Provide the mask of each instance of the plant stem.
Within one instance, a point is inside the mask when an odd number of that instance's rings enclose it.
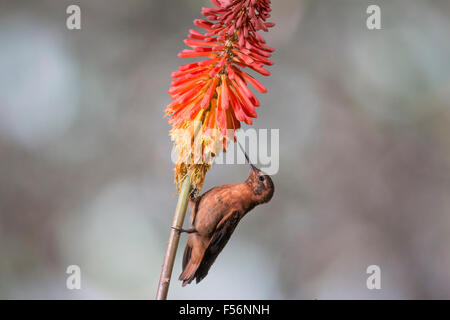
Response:
[[[178,200],[172,223],[172,227],[170,230],[169,238],[163,264],[156,297],[157,300],[166,300],[168,291],[177,249],[180,237],[180,233],[172,228],[182,229],[188,202],[191,189],[191,182],[188,174],[184,180],[180,191]]]

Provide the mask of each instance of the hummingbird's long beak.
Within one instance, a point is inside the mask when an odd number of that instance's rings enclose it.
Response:
[[[247,154],[240,143],[238,141],[239,146],[244,154],[247,162],[250,166],[253,172],[254,171],[258,171],[259,169],[251,163]]]

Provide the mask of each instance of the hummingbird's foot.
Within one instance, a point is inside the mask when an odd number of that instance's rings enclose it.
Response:
[[[198,194],[198,190],[197,187],[194,187],[191,193],[190,192],[190,197],[191,199],[195,199],[196,198]]]
[[[196,227],[192,227],[188,229],[179,228],[171,227],[171,228],[180,233],[188,233],[188,234],[197,232],[198,231],[194,228]]]

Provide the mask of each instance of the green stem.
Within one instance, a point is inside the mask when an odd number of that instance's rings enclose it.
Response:
[[[187,175],[183,182],[180,192],[176,208],[173,219],[172,226],[170,230],[169,238],[163,264],[156,297],[157,300],[166,300],[171,278],[174,263],[177,249],[180,237],[180,233],[172,228],[182,228],[189,199],[191,188],[191,182],[189,176]]]

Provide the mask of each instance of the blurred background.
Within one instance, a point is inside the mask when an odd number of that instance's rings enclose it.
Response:
[[[450,41],[450,1],[409,0],[273,0],[273,20],[277,25],[264,37],[275,50],[272,76],[260,80],[270,91],[258,97],[262,102],[254,128],[280,128],[280,171],[273,178],[277,190],[271,203],[258,207],[245,217],[204,281],[183,288],[176,279],[181,271],[181,254],[187,237],[182,236],[169,295],[172,299],[381,299],[450,298]],[[201,6],[211,6],[210,1],[186,0],[0,1],[0,299],[154,299],[176,199],[168,122],[162,115],[169,100],[170,73],[184,62],[176,57],[195,18],[199,18]],[[203,192],[219,184],[240,182],[249,174],[247,165],[215,165],[208,174]],[[66,29],[66,7],[72,3],[81,6],[82,30]],[[382,30],[368,31],[366,9],[371,3],[381,6]],[[81,268],[82,290],[66,289],[66,268],[73,263]],[[381,267],[381,290],[366,289],[366,268],[373,264]]]

